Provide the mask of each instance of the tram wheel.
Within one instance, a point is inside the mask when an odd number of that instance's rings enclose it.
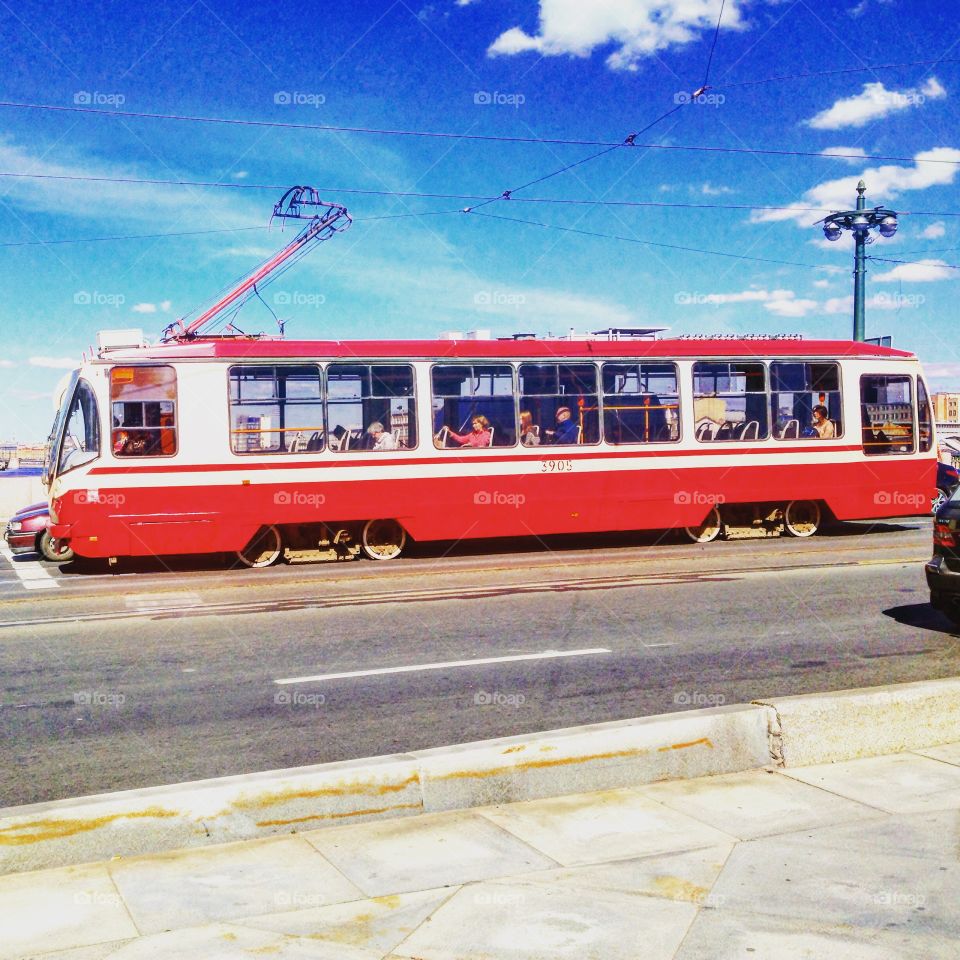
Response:
[[[718,508],[714,506],[700,525],[684,527],[684,529],[688,537],[695,543],[707,543],[716,540],[721,534],[723,527],[722,520]]]
[[[407,539],[407,535],[403,527],[396,520],[388,519],[368,520],[363,527],[360,544],[362,553],[370,560],[386,560],[393,559],[399,556],[403,550]]]
[[[243,566],[251,568],[262,568],[270,566],[278,562],[283,554],[283,542],[278,528],[272,525],[261,528],[254,536],[243,550],[237,552],[236,557]]]
[[[785,528],[791,536],[799,538],[807,538],[817,533],[821,525],[821,510],[819,504],[814,501],[795,500],[790,502],[786,507],[784,513],[784,520]]]

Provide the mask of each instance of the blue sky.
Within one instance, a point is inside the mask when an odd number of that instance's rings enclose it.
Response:
[[[589,146],[505,143],[210,124],[0,106],[0,172],[39,175],[0,179],[0,438],[40,439],[52,420],[51,392],[101,328],[140,326],[153,336],[282,244],[285,235],[264,229],[281,186],[311,183],[357,218],[351,230],[323,245],[263,293],[293,338],[433,336],[444,330],[566,332],[623,324],[663,324],[676,333],[798,332],[810,337],[849,337],[852,251],[847,239],[828,246],[809,211],[757,211],[756,206],[852,207],[856,180],[865,176],[870,203],[936,214],[960,213],[960,62],[877,68],[881,64],[960,58],[960,27],[949,5],[935,0],[727,0],[704,102],[687,104],[638,138],[645,143],[848,153],[856,158],[794,157],[636,148],[619,150],[519,193],[516,197],[737,205],[743,208],[621,207],[499,201],[480,211],[562,227],[802,264],[762,263],[612,240],[459,213],[459,201],[350,194],[349,189],[495,196],[597,151]],[[521,137],[620,141],[663,115],[702,84],[720,0],[453,0],[240,6],[207,0],[152,5],[0,2],[0,39],[7,54],[0,100],[121,111]],[[956,344],[960,217],[909,215],[893,240],[878,240],[870,254],[922,264],[869,263],[867,335],[893,334],[895,345],[920,353],[936,389],[960,389],[960,356]],[[47,178],[176,179],[241,184],[245,189],[159,186]],[[236,321],[245,331],[276,330],[270,311],[252,300]],[[204,230],[238,231],[193,236],[82,243],[36,242]],[[745,82],[826,71],[854,71],[764,83]]]

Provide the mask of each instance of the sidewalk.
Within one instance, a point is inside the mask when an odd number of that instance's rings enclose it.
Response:
[[[757,960],[925,960],[960,957],[960,743],[920,751],[774,772],[762,770],[474,809],[341,826],[266,839],[0,877],[0,958],[57,958],[61,960],[210,960],[264,957],[327,960],[575,959],[580,960],[725,960],[730,957]]]

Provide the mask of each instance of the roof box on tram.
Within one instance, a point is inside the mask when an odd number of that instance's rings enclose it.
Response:
[[[134,328],[127,329],[102,330],[97,333],[97,347],[100,354],[109,351],[122,349],[141,348],[146,347],[147,343],[142,329]]]

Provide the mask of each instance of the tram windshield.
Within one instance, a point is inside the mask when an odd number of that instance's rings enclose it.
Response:
[[[70,397],[69,402],[62,405],[57,417],[52,435],[52,442],[49,457],[51,463],[56,455],[56,469],[54,475],[59,475],[67,471],[90,462],[100,456],[100,431],[98,411],[95,394],[89,383],[76,375],[64,397]]]

